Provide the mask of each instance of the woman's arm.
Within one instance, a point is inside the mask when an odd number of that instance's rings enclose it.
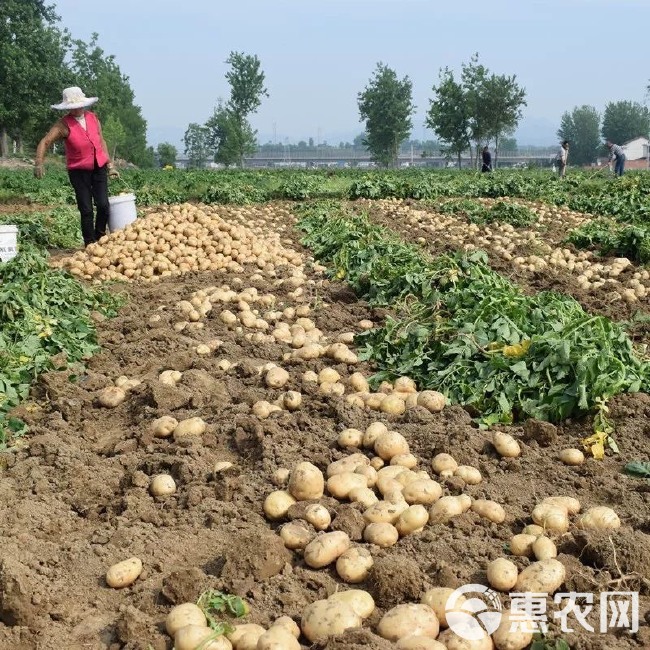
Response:
[[[35,157],[35,162],[36,166],[42,166],[45,156],[46,151],[51,147],[53,143],[68,137],[69,131],[66,125],[61,121],[57,121],[47,134],[42,138],[37,147]]]

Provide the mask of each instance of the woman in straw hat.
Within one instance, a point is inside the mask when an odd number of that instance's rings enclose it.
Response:
[[[81,228],[85,246],[96,241],[105,234],[109,215],[108,178],[120,176],[111,163],[99,120],[94,113],[85,109],[98,101],[98,97],[86,97],[79,87],[71,87],[63,90],[62,103],[50,106],[55,110],[67,111],[65,115],[55,123],[38,145],[35,158],[35,176],[40,179],[44,174],[43,163],[46,151],[55,141],[64,140],[65,146],[66,164],[71,185],[74,189],[81,218]],[[93,201],[97,212],[95,220],[93,213]]]

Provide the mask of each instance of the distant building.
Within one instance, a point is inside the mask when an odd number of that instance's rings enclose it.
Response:
[[[648,155],[649,139],[644,136],[640,136],[626,142],[621,145],[626,157],[626,169],[648,169]]]

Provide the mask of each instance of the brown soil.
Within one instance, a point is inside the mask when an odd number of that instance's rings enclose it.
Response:
[[[556,454],[591,432],[591,422],[568,422],[544,435],[515,426],[509,431],[522,440],[523,452],[519,459],[501,460],[464,410],[452,406],[435,415],[418,408],[400,417],[370,414],[350,406],[341,398],[324,397],[303,388],[303,407],[295,413],[282,412],[262,421],[251,415],[251,403],[280,395],[262,385],[255,366],[267,361],[281,363],[291,372],[290,388],[300,389],[302,372],[324,368],[325,360],[283,363],[284,346],[252,345],[211,316],[203,331],[174,333],[172,305],[200,287],[239,281],[228,275],[195,274],[153,285],[127,285],[129,301],[118,318],[100,324],[102,352],[89,361],[87,370],[72,369],[43,375],[31,399],[16,411],[32,429],[24,448],[0,456],[0,650],[98,649],[161,650],[173,647],[162,623],[172,605],[194,599],[208,586],[244,596],[252,609],[247,621],[266,625],[282,614],[298,620],[306,604],[332,594],[341,585],[333,569],[312,570],[295,553],[286,552],[262,511],[263,498],[275,488],[270,479],[275,470],[307,459],[321,468],[345,455],[334,443],[340,430],[382,420],[405,435],[424,469],[435,454],[444,451],[480,469],[485,481],[472,487],[452,478],[444,483],[446,494],[466,493],[502,502],[509,516],[503,525],[488,523],[471,512],[408,537],[389,549],[371,548],[377,562],[364,587],[376,597],[379,607],[364,628],[310,647],[326,650],[386,650],[394,646],[371,633],[384,609],[405,600],[416,600],[425,588],[485,581],[486,562],[502,555],[511,535],[520,531],[535,504],[546,495],[569,494],[579,498],[584,508],[605,503],[615,508],[624,525],[612,536],[572,530],[560,540],[560,559],[568,568],[567,590],[600,591],[613,587],[641,591],[641,628],[637,634],[591,634],[581,631],[565,637],[574,650],[630,650],[650,647],[650,490],[647,483],[620,473],[623,461],[650,458],[649,396],[627,395],[611,401],[621,455],[571,468],[560,464]],[[340,284],[322,290],[312,318],[327,335],[352,330],[359,319],[378,317]],[[209,426],[200,440],[183,442],[154,438],[148,428],[153,419],[169,413],[178,419],[200,415]],[[144,560],[144,572],[132,586],[117,591],[108,587],[103,578],[109,565],[134,555]],[[97,393],[121,374],[143,380],[122,405],[110,410],[98,406]],[[149,478],[161,472],[172,474],[179,488],[171,498],[152,498],[148,492]],[[354,535],[358,520],[352,506],[325,499],[340,527]],[[217,336],[225,343],[212,357],[197,357],[192,347]],[[176,388],[161,386],[156,376],[169,367],[185,372]],[[225,373],[217,365],[225,357],[240,364]],[[215,462],[232,461],[233,468],[214,474]],[[282,295],[282,290],[260,281],[253,286]],[[358,367],[334,366],[344,377]],[[163,316],[159,323],[148,322],[154,313]],[[517,557],[520,568],[530,561]]]

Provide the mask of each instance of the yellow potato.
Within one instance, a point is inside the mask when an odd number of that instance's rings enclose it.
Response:
[[[350,547],[350,539],[346,532],[339,531],[327,533],[319,535],[308,544],[304,550],[304,559],[306,564],[313,568],[321,568],[334,562]]]
[[[363,512],[364,520],[368,523],[396,523],[401,513],[408,508],[407,502],[399,503],[394,503],[386,501],[378,501]]]
[[[482,477],[479,470],[470,466],[462,465],[457,467],[454,471],[454,475],[462,479],[466,484],[471,485],[476,485],[480,483],[482,479]]]
[[[543,527],[545,530],[560,534],[567,532],[569,527],[568,511],[565,507],[559,504],[549,503],[541,503],[534,508],[532,514],[532,518],[535,523]]]
[[[448,627],[446,616],[449,598],[454,594],[454,590],[450,588],[438,587],[427,590],[420,601],[431,608],[435,613],[441,627]],[[463,595],[458,595],[452,611],[460,610],[466,599]]]
[[[412,505],[401,513],[395,525],[396,528],[400,536],[405,536],[422,530],[428,521],[429,515],[427,509],[422,505]]]
[[[176,631],[174,638],[174,646],[175,650],[195,650],[199,647],[203,650],[232,650],[232,645],[225,636],[217,636],[211,628],[194,625],[188,625]]]
[[[354,584],[362,582],[367,578],[369,571],[374,562],[370,551],[363,547],[353,547],[346,550],[336,561],[336,570],[341,579],[349,583]]]
[[[534,629],[535,625],[518,611],[515,617],[509,610],[502,611],[501,620],[497,629],[492,635],[492,639],[497,650],[523,650],[529,647],[533,640],[533,633],[526,630],[529,629]]]
[[[200,417],[193,417],[180,421],[179,423],[175,428],[173,434],[174,440],[178,441],[179,440],[200,436],[206,431],[207,425]]]
[[[149,488],[150,491],[153,496],[168,496],[176,492],[176,484],[173,478],[167,474],[161,474],[152,478]]]
[[[365,527],[363,535],[365,541],[371,544],[375,544],[381,548],[387,548],[396,544],[399,538],[399,534],[395,526],[389,523],[370,523]]]
[[[566,509],[569,515],[574,515],[580,512],[581,505],[577,498],[566,496],[551,496],[543,499],[542,504],[557,505]]]
[[[314,642],[325,639],[329,636],[339,635],[349,628],[361,627],[362,619],[347,603],[328,599],[315,601],[304,610],[301,622],[301,627],[304,635],[309,641]]]
[[[297,639],[300,637],[301,631],[299,626],[291,617],[284,615],[275,620],[272,627],[280,626],[286,629]]]
[[[355,453],[333,462],[328,465],[327,470],[327,476],[328,478],[340,473],[355,472],[357,468],[369,465],[369,459],[363,454],[359,453]]]
[[[533,553],[533,545],[537,538],[538,535],[522,533],[523,534],[514,535],[510,541],[510,550],[513,555],[516,556],[532,557]]]
[[[267,631],[260,625],[248,623],[250,624],[240,624],[234,626],[234,631],[226,635],[228,639],[233,645],[236,650],[248,650],[248,648],[252,648],[252,650],[256,650],[258,638]]]
[[[440,634],[437,640],[448,650],[494,650],[494,645],[491,637],[487,633],[479,639],[471,640],[458,635],[452,629],[447,629]]]
[[[108,585],[113,588],[123,588],[129,586],[135,582],[142,572],[143,568],[143,563],[139,558],[133,557],[112,565],[108,570],[105,578]]]
[[[286,410],[291,411],[295,411],[299,409],[302,403],[302,396],[300,392],[294,391],[287,391],[283,396],[283,405]]]
[[[98,400],[101,405],[107,408],[114,408],[123,403],[126,398],[126,391],[122,388],[115,386],[110,386],[103,389],[98,396]]]
[[[165,626],[167,631],[170,636],[174,636],[179,629],[188,625],[193,625],[207,627],[207,621],[204,612],[196,604],[187,602],[180,604],[171,609],[165,620]]]
[[[327,600],[346,603],[349,606],[363,619],[367,618],[372,614],[375,609],[375,602],[371,595],[366,591],[358,589],[351,589],[343,591],[339,591],[330,596]]]
[[[347,428],[340,433],[337,441],[338,445],[343,448],[350,447],[359,448],[362,446],[363,432],[357,429],[351,428]]]
[[[303,549],[313,540],[315,536],[314,532],[298,521],[286,523],[280,530],[280,536],[286,548],[293,550]]]
[[[257,643],[256,650],[300,650],[301,646],[296,637],[283,625],[273,625],[269,630],[260,636]]]
[[[532,547],[533,552],[537,560],[544,560],[554,558],[557,556],[557,548],[553,541],[544,535],[538,537],[533,544]]]
[[[435,473],[441,475],[444,473],[451,472],[448,476],[453,475],[453,472],[458,468],[458,464],[452,456],[446,453],[438,453],[432,460],[432,468]]]
[[[437,501],[442,495],[442,488],[439,483],[430,479],[417,479],[407,484],[402,492],[403,496],[407,503],[414,504],[430,505]]]
[[[290,507],[297,502],[289,492],[282,490],[278,490],[270,493],[266,498],[263,505],[264,512],[267,517],[272,520],[278,520],[285,517]]]
[[[566,465],[575,466],[583,464],[585,460],[584,454],[581,450],[573,448],[562,449],[559,455],[560,460]]]
[[[557,559],[548,559],[535,562],[524,569],[519,575],[516,584],[516,592],[528,592],[552,594],[561,586],[565,579],[566,573],[564,566]]]
[[[521,448],[519,442],[512,436],[502,432],[498,431],[493,433],[492,442],[499,455],[503,457],[510,458],[518,457],[521,453]]]
[[[328,478],[327,483],[327,490],[332,496],[338,499],[343,499],[348,498],[349,493],[354,489],[367,487],[367,479],[364,475],[353,472],[344,472]]]
[[[410,453],[406,454],[400,454],[393,456],[390,460],[390,465],[396,465],[411,469],[417,466],[418,462],[417,457]]]
[[[516,585],[518,574],[518,570],[515,564],[505,558],[498,558],[489,563],[487,569],[487,576],[488,582],[493,588],[503,592],[508,592]]]
[[[384,614],[377,627],[377,632],[381,637],[394,642],[406,637],[418,635],[430,637],[434,640],[439,634],[439,622],[433,610],[426,604],[411,604],[398,605]]]
[[[501,505],[491,500],[477,499],[472,502],[471,509],[482,517],[487,519],[495,523],[502,523],[506,517],[505,511]]]
[[[471,507],[472,499],[466,495],[458,496],[445,496],[433,504],[429,511],[429,524],[444,523],[454,517],[464,513]]]
[[[295,499],[300,500],[306,500],[319,499],[323,496],[325,484],[322,472],[315,466],[308,462],[301,462],[294,467],[291,473],[289,480],[288,490]]]
[[[282,368],[275,367],[270,369],[266,373],[265,378],[265,382],[268,387],[273,388],[281,388],[286,385],[290,377],[288,372]]]
[[[589,509],[581,516],[577,523],[578,527],[583,529],[610,530],[620,528],[621,522],[618,516],[614,510],[605,506],[598,506]]]
[[[171,436],[178,423],[176,419],[170,416],[163,416],[154,420],[151,425],[151,429],[155,437],[162,438],[166,438]]]
[[[374,422],[367,427],[364,434],[363,443],[364,448],[373,448],[376,441],[379,436],[388,432],[386,425],[380,422]]]
[[[305,511],[305,518],[317,531],[325,530],[328,528],[331,522],[331,517],[327,508],[319,504],[310,504]]]

